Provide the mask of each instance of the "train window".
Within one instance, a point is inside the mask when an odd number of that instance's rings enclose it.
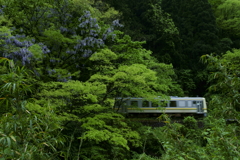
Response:
[[[167,102],[165,101],[161,101],[161,105],[159,106],[163,107],[167,107]]]
[[[152,107],[158,107],[158,102],[152,102]]]
[[[150,107],[149,104],[149,102],[147,101],[142,101],[142,107]]]
[[[196,107],[197,106],[197,102],[195,101],[193,101],[192,104],[193,107]]]
[[[186,101],[178,101],[178,107],[186,107]]]
[[[130,101],[130,106],[137,107],[138,107],[138,101]]]
[[[177,107],[176,101],[170,101],[170,107]]]
[[[187,101],[187,103],[188,105],[186,106],[191,107],[192,107],[192,101]]]

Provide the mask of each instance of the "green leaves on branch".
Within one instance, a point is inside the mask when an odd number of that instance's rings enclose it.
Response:
[[[211,85],[209,89],[210,93],[214,95],[215,95],[212,102],[213,106],[218,107],[216,106],[222,107],[218,109],[224,117],[235,116],[234,114],[236,110],[239,111],[240,97],[240,92],[239,94],[240,86],[240,69],[239,71],[240,65],[239,66],[240,56],[240,50],[238,49],[233,49],[232,53],[229,51],[225,54],[221,56],[208,55],[202,56],[202,60],[208,64],[208,68],[211,72],[210,73],[209,80]]]
[[[239,27],[240,23],[240,1],[236,0],[224,0],[226,1],[222,1],[222,3],[217,6],[215,10],[215,14],[217,18],[217,20],[216,18],[217,23],[221,29],[225,30],[226,32],[232,36],[236,36],[239,37],[240,35],[240,31]]]
[[[86,156],[94,150],[88,150],[89,144],[91,144],[93,148],[101,146],[101,147],[107,149],[105,147],[100,144],[106,144],[112,147],[108,148],[111,151],[115,146],[121,150],[129,150],[129,145],[138,146],[140,145],[140,138],[138,133],[131,130],[124,121],[124,117],[118,113],[114,113],[112,109],[114,102],[114,98],[106,94],[107,86],[99,80],[99,82],[81,82],[77,81],[59,82],[51,82],[42,84],[41,92],[37,95],[39,104],[44,104],[47,100],[50,104],[50,105],[57,109],[57,114],[70,124],[73,123],[78,130],[75,134],[81,141],[81,152],[80,157]],[[68,124],[64,127],[68,128]]]
[[[0,58],[0,62],[4,63],[4,67],[6,68],[5,73],[1,73],[0,76],[0,91],[1,89],[0,96],[0,106],[5,108],[12,109],[10,108],[15,109],[18,111],[23,110],[23,106],[22,102],[27,99],[27,94],[31,92],[32,91],[31,86],[31,84],[27,78],[29,75],[29,71],[27,70],[23,67],[15,66],[14,62],[11,60],[4,58]]]
[[[57,155],[60,148],[64,149],[64,142],[66,142],[66,138],[61,135],[62,128],[61,125],[61,119],[56,116],[50,106],[44,106],[47,108],[40,107],[33,103],[24,104],[25,110],[23,115],[17,114],[14,115],[9,113],[1,117],[0,122],[0,136],[1,148],[0,153],[4,158],[9,159],[57,159]]]
[[[169,89],[165,85],[165,89],[156,83],[157,81],[156,72],[153,71],[149,69],[145,66],[141,64],[134,64],[129,66],[123,65],[118,68],[111,71],[107,72],[103,75],[101,73],[93,75],[90,80],[91,81],[98,81],[103,83],[107,85],[108,90],[107,90],[109,98],[110,97],[116,97],[121,95],[124,97],[132,96],[139,97],[148,97],[149,95],[156,96],[157,92],[154,92],[154,89],[160,91],[160,89],[165,90]]]
[[[124,117],[116,113],[102,113],[93,117],[89,117],[84,120],[84,124],[82,126],[86,131],[83,137],[80,137],[87,140],[91,140],[95,141],[95,143],[105,142],[109,143],[114,146],[119,146],[123,147],[128,150],[129,150],[128,142],[135,146],[137,146],[142,145],[139,143],[140,138],[139,134],[135,131],[133,131],[128,127],[126,123],[123,122],[124,118]]]

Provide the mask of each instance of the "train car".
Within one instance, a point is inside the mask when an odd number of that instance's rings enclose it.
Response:
[[[206,116],[207,114],[207,108],[206,101],[204,97],[170,97],[170,100],[166,101],[163,101],[159,100],[158,102],[154,102],[148,101],[142,98],[121,98],[122,103],[123,105],[114,107],[116,108],[114,109],[119,111],[118,112],[133,114],[136,113],[147,114],[145,113],[154,114],[159,114],[163,113],[179,115],[179,114],[192,115],[199,115]]]

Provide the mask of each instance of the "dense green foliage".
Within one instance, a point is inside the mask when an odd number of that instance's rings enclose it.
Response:
[[[224,117],[229,118],[238,117],[239,106],[240,102],[239,83],[240,78],[239,77],[239,72],[240,64],[239,66],[240,54],[240,50],[234,48],[232,52],[228,51],[227,53],[220,56],[208,55],[206,55],[202,56],[203,61],[208,63],[208,69],[213,72],[209,75],[209,80],[211,85],[212,84],[209,88],[209,93],[208,93],[212,98],[212,102],[211,100],[212,105],[215,104],[219,104],[214,108],[216,114],[220,114]]]
[[[122,1],[104,0],[0,0],[0,133],[0,160],[17,159],[25,160],[30,159],[74,159],[112,159],[116,160],[131,159],[136,160],[169,159],[210,160],[239,159],[240,153],[239,129],[240,93],[240,71],[239,8],[240,4],[238,0],[184,0],[180,1],[172,0],[144,0]],[[173,123],[169,116],[164,114],[156,119],[166,123],[165,127],[151,128],[130,120],[113,109],[118,104],[117,97],[143,97],[150,101],[159,96],[166,98],[171,95],[183,96],[198,95],[205,95],[208,101],[208,111],[209,115],[200,122],[192,117],[185,117],[181,123]],[[235,121],[232,125],[226,119]]]

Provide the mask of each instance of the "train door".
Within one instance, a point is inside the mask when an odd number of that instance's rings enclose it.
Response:
[[[203,102],[201,101],[196,101],[197,109],[198,114],[199,113],[203,113]]]

